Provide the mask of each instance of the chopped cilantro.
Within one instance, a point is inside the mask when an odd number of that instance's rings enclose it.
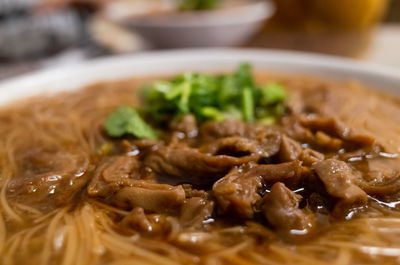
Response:
[[[135,109],[126,107],[119,107],[115,112],[108,116],[105,122],[105,127],[109,135],[113,137],[120,137],[126,134],[130,134],[138,138],[157,138],[157,133],[141,118],[139,114]]]
[[[283,86],[277,83],[268,83],[261,88],[261,94],[260,103],[262,106],[266,106],[277,103],[281,102],[286,98],[286,94],[285,90]]]
[[[285,89],[282,85],[275,82],[268,83],[261,87],[257,87],[253,78],[250,64],[241,64],[233,74],[211,75],[188,72],[178,76],[168,81],[164,80],[155,82],[151,85],[144,88],[143,93],[144,104],[137,110],[125,107],[119,108],[106,119],[105,127],[109,135],[115,137],[120,137],[125,134],[130,134],[138,138],[156,138],[157,134],[144,120],[148,121],[157,128],[166,128],[170,122],[179,120],[184,114],[192,113],[200,123],[209,120],[219,121],[237,119],[243,120],[247,122],[257,122],[265,124],[275,124],[283,114],[285,109],[283,103],[287,96]]]
[[[247,122],[253,122],[254,120],[254,100],[252,91],[253,90],[248,87],[247,87],[242,90],[242,107],[243,119]]]

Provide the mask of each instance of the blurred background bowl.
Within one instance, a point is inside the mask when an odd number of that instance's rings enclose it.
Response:
[[[314,52],[356,58],[361,60],[380,63],[400,68],[400,53],[396,52],[400,46],[400,0],[162,0],[0,0],[0,80],[37,69],[50,68],[60,65],[72,64],[96,57],[117,54],[129,54],[166,48],[191,47],[222,47],[235,46],[255,48],[281,49]],[[211,10],[202,8],[183,7],[183,3],[215,3]]]
[[[268,1],[256,1],[243,1],[244,3],[236,6],[221,8],[209,11],[185,12],[172,12],[127,18],[120,22],[126,27],[141,35],[146,40],[156,48],[170,48],[232,46],[237,46],[243,44],[257,32],[274,12],[274,4]]]

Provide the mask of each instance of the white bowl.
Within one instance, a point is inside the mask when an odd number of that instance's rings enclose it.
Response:
[[[55,93],[60,91],[73,90],[95,82],[120,79],[130,77],[141,76],[174,74],[188,70],[209,72],[233,70],[241,62],[249,62],[258,70],[272,71],[286,73],[293,73],[332,78],[339,80],[346,80],[355,79],[370,87],[400,95],[400,70],[379,65],[363,63],[351,60],[328,56],[324,56],[307,53],[290,52],[269,50],[216,49],[195,49],[191,50],[181,50],[145,53],[134,55],[113,57],[93,60],[83,63],[60,68],[42,71],[7,80],[0,83],[0,105],[14,100],[42,93]]]
[[[161,48],[207,47],[237,46],[243,44],[259,30],[265,22],[274,13],[274,5],[268,1],[253,0],[242,6],[235,7],[210,11],[184,12],[176,12],[163,15],[143,16],[126,20],[122,23],[126,28],[131,29],[142,36],[154,46]]]

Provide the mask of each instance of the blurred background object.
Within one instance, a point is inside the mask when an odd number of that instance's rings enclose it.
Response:
[[[37,69],[75,62],[99,56],[137,52],[154,49],[188,47],[216,46],[220,47],[231,46],[284,49],[316,52],[351,57],[400,67],[400,53],[396,52],[400,44],[400,0],[0,0],[0,79]]]
[[[253,42],[253,46],[261,46],[273,48],[279,48],[318,52],[353,57],[357,57],[362,56],[370,44],[371,34],[374,29],[376,24],[380,21],[386,10],[388,0],[278,0],[274,0],[278,10],[272,20],[264,29],[263,34],[260,34]]]
[[[137,16],[114,18],[114,21],[137,33],[150,42],[153,48],[178,48],[201,47],[214,47],[237,46],[242,45],[257,33],[274,11],[272,3],[264,0],[232,0],[228,1],[218,0],[181,0],[173,10],[169,9],[155,14],[151,12]],[[106,19],[113,20],[109,17],[103,17]]]

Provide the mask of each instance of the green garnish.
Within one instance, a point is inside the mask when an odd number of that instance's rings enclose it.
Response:
[[[275,124],[284,113],[285,108],[283,103],[287,96],[286,92],[283,86],[275,82],[267,84],[261,87],[256,87],[251,71],[251,65],[242,63],[233,74],[211,75],[188,72],[178,76],[168,81],[164,80],[155,82],[143,90],[143,105],[137,109],[122,107],[108,117],[105,126],[109,136],[120,137],[125,134],[130,134],[138,138],[156,138],[157,134],[145,120],[150,122],[156,128],[166,128],[171,122],[179,120],[184,114],[193,114],[199,123],[210,120],[216,121],[233,120],[241,120],[252,123]]]
[[[105,127],[109,135],[113,137],[120,137],[126,134],[130,134],[138,138],[157,138],[157,133],[141,118],[139,114],[135,109],[127,107],[119,107],[115,112],[108,116],[105,122]]]
[[[269,106],[267,105],[275,104],[281,102],[286,98],[286,94],[285,90],[283,86],[277,83],[271,83],[264,85],[261,89],[261,95],[260,104],[264,106]]]
[[[211,120],[218,121],[223,121],[226,119],[225,115],[221,111],[214,107],[203,107],[202,110],[202,114],[206,117],[210,118]]]
[[[216,8],[219,1],[220,0],[179,0],[179,10],[184,11],[206,10],[214,9]]]
[[[249,122],[253,122],[254,120],[254,101],[253,90],[248,87],[247,87],[242,90],[242,107],[243,117],[244,121]]]

